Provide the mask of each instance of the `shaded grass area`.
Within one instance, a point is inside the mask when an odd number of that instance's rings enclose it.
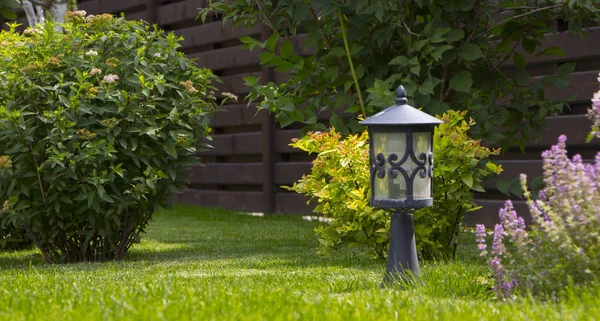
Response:
[[[514,320],[593,320],[600,316],[600,287],[565,294],[562,300],[555,302],[542,302],[528,298],[507,302],[496,302],[490,289],[488,270],[478,258],[473,241],[458,248],[460,260],[452,262],[422,263],[422,283],[408,287],[380,287],[386,262],[370,260],[361,249],[342,250],[328,257],[315,255],[318,244],[313,232],[316,223],[303,221],[296,217],[254,217],[223,211],[187,206],[178,206],[171,210],[162,210],[156,216],[142,240],[123,262],[69,264],[52,266],[46,265],[36,250],[0,253],[0,320],[298,320]]]

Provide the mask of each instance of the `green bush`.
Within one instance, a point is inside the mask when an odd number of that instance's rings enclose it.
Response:
[[[14,24],[8,32],[0,33],[0,58],[3,67],[0,73],[0,152],[3,160],[0,172],[0,197],[4,204],[0,217],[0,226],[23,228],[49,263],[120,259],[139,238],[157,206],[166,205],[171,194],[183,186],[186,170],[199,159],[194,156],[199,142],[209,134],[209,118],[217,105],[209,84],[214,77],[209,70],[196,68],[193,62],[176,51],[179,39],[145,23],[117,18],[107,14],[86,17],[80,12],[68,14],[63,33],[55,32],[51,23],[46,23],[43,29],[28,29],[22,34],[16,33]]]
[[[320,253],[326,253],[336,247],[343,245],[366,245],[373,251],[374,257],[386,257],[389,240],[390,214],[384,210],[372,208],[369,203],[370,191],[368,140],[367,131],[344,138],[332,128],[329,132],[313,133],[293,142],[291,146],[312,153],[319,153],[313,163],[311,174],[303,176],[301,180],[293,185],[290,190],[302,193],[319,202],[314,211],[332,219],[326,224],[315,229],[321,245]],[[479,141],[471,139],[466,135],[473,122],[464,120],[465,112],[451,111],[442,115],[443,124],[437,126],[434,135],[434,147],[436,162],[434,169],[434,206],[418,210],[414,213],[417,248],[423,257],[430,258],[454,255],[458,239],[459,227],[465,213],[478,208],[473,201],[473,191],[484,191],[480,184],[483,178],[493,173],[498,174],[502,171],[501,167],[487,160],[488,156],[498,154],[500,150],[494,150],[481,146]]]

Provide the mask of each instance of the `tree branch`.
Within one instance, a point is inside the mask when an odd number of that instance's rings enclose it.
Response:
[[[334,60],[339,70],[341,76],[344,83],[346,82],[346,75],[342,67],[338,58],[339,57],[334,57]],[[319,30],[322,31],[323,29],[322,25],[318,19],[314,10],[311,6],[310,11],[313,18]],[[322,35],[327,44],[330,51],[333,47],[331,42],[329,38],[326,34],[323,33]],[[352,94],[351,90],[349,94]]]
[[[536,9],[519,15],[513,16],[498,23],[488,28],[485,33],[487,33],[491,30],[501,25],[509,22],[515,20],[525,17],[538,12],[554,9],[562,6],[565,4],[556,4],[554,5]]]

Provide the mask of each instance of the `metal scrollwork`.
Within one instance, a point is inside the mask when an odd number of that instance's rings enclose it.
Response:
[[[427,155],[424,153],[420,153],[419,158],[422,162],[422,167],[420,163],[416,170],[419,170],[420,173],[419,174],[421,178],[423,178],[427,177],[428,171],[424,165],[427,163]]]
[[[373,170],[376,174],[377,178],[382,179],[385,177],[385,168],[384,170],[385,162],[385,156],[381,153],[380,153],[375,156],[375,159],[373,163]]]
[[[433,178],[434,160],[434,156],[432,152],[431,151],[428,155],[428,160],[429,168],[428,173],[429,171],[429,177],[432,178]]]

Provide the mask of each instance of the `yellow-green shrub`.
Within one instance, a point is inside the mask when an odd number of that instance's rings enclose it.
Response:
[[[315,212],[332,219],[327,223],[316,228],[322,254],[342,245],[367,245],[372,251],[375,257],[386,257],[389,240],[390,212],[371,207],[369,203],[370,191],[368,140],[367,132],[343,137],[332,128],[329,132],[313,133],[292,142],[291,146],[318,155],[313,162],[312,171],[288,189],[307,195],[318,202]],[[418,210],[414,213],[417,247],[421,255],[427,258],[453,255],[458,239],[459,227],[466,212],[476,209],[477,205],[473,201],[473,191],[484,191],[480,184],[484,177],[502,172],[501,167],[489,161],[488,157],[500,152],[480,145],[480,141],[469,138],[467,132],[474,122],[464,120],[465,112],[451,111],[439,117],[445,122],[435,129],[434,140],[434,151],[436,159],[434,170],[434,206]]]

